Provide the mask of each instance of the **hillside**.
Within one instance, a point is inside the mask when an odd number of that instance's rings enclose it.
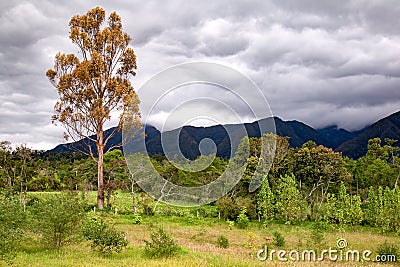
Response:
[[[174,130],[165,132],[163,136],[164,143],[167,144],[165,149],[170,154],[177,154],[180,148],[184,156],[193,159],[200,155],[199,147],[200,141],[206,138],[213,140],[216,146],[216,152],[213,146],[205,146],[203,153],[205,154],[216,153],[218,157],[231,158],[231,147],[236,148],[241,139],[245,136],[245,129],[249,137],[258,137],[267,132],[274,132],[272,125],[275,123],[276,129],[276,133],[281,136],[286,136],[290,137],[290,145],[293,147],[299,147],[306,142],[310,140],[322,145],[333,148],[337,147],[339,142],[349,140],[355,135],[344,130],[330,127],[326,129],[316,130],[309,126],[299,121],[284,121],[277,117],[264,119],[251,123],[244,124],[244,128],[240,125],[236,124],[219,125],[204,127],[185,126]],[[165,154],[161,145],[161,132],[151,125],[147,125],[145,128],[146,135],[145,140],[146,149],[150,155],[161,154]],[[86,139],[75,143],[61,144],[48,152],[55,153],[66,151],[73,151],[74,147],[79,148],[84,146]],[[131,150],[137,152],[144,152],[144,148],[140,144],[143,142],[142,135],[138,134],[130,142]],[[118,144],[121,140],[121,133],[117,133],[111,140],[106,149],[113,145]],[[176,138],[179,135],[179,146],[176,145],[172,138]],[[105,131],[106,136],[115,128],[112,128]],[[93,150],[95,150],[94,144],[91,144]]]
[[[325,128],[317,130],[320,135],[326,140],[327,144],[328,147],[335,148],[339,147],[341,144],[357,136],[364,131],[364,129],[354,132],[350,132],[344,129],[341,129],[336,126],[330,126]]]
[[[356,159],[364,155],[367,151],[368,140],[374,138],[379,137],[382,141],[386,138],[390,138],[400,140],[400,112],[397,112],[387,117],[382,119],[368,127],[361,133],[355,137],[345,142],[339,146],[336,150],[343,153],[344,156],[348,156]],[[400,143],[396,143],[397,147]]]

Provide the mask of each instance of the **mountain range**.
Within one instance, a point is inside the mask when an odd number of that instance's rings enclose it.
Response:
[[[295,120],[289,121],[284,121],[277,117],[263,119],[252,123],[247,123],[243,126],[239,124],[234,124],[218,125],[206,127],[184,126],[171,131],[164,132],[162,136],[160,131],[151,125],[147,125],[143,127],[145,135],[137,134],[129,143],[129,148],[131,152],[143,152],[147,151],[150,155],[162,154],[179,154],[179,150],[185,157],[193,159],[202,154],[216,153],[218,157],[229,158],[232,156],[231,151],[234,151],[240,141],[246,134],[250,137],[258,137],[267,132],[274,132],[273,125],[275,124],[277,134],[281,136],[286,136],[290,137],[289,142],[291,147],[300,147],[306,142],[311,140],[318,144],[334,149],[335,151],[342,152],[343,156],[348,156],[356,159],[362,156],[366,153],[367,149],[368,140],[379,136],[383,141],[385,137],[400,140],[400,112],[397,112],[359,131],[352,132],[332,126],[317,130],[301,122]],[[52,153],[74,151],[73,147],[78,147],[84,145],[88,140],[81,140],[75,143],[61,144],[47,152]],[[109,141],[107,148],[121,142],[122,136],[120,131]],[[114,127],[105,131],[105,136],[111,133]],[[211,139],[215,145],[210,142],[204,142],[204,139]],[[91,143],[93,150],[95,150],[95,145]],[[165,144],[164,149],[161,144]]]

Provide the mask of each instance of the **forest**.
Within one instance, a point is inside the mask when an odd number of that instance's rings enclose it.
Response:
[[[256,223],[258,229],[272,229],[276,225],[299,226],[310,223],[319,231],[343,232],[350,227],[366,227],[381,235],[398,236],[400,232],[400,190],[398,186],[400,165],[399,148],[395,146],[397,140],[376,138],[369,140],[367,154],[356,160],[344,156],[339,153],[310,141],[297,148],[289,147],[289,138],[276,136],[276,151],[270,170],[257,190],[249,194],[248,187],[258,165],[262,140],[262,138],[244,138],[251,149],[244,175],[227,195],[205,206],[190,208],[175,207],[158,201],[145,193],[135,182],[141,178],[130,175],[122,150],[109,151],[104,157],[104,169],[106,204],[105,210],[96,212],[97,206],[93,200],[96,191],[97,167],[92,159],[80,153],[60,153],[52,154],[31,150],[23,145],[14,147],[8,142],[2,142],[0,152],[1,217],[2,225],[2,258],[8,262],[16,255],[15,249],[28,231],[39,244],[44,240],[50,241],[50,247],[59,248],[69,243],[70,237],[86,228],[86,240],[95,240],[94,235],[99,239],[91,245],[99,251],[117,252],[127,245],[126,236],[104,218],[111,216],[128,216],[130,223],[137,224],[147,220],[152,224],[160,216],[175,217],[177,221],[189,222],[201,218],[208,218],[238,229],[250,229]],[[175,184],[191,187],[207,184],[219,177],[226,169],[230,160],[216,157],[206,169],[198,172],[187,172],[177,168],[163,155],[156,155],[151,158],[152,165],[164,178]],[[59,218],[58,224],[70,223],[79,225],[80,231],[74,228],[61,230],[47,229],[52,217]],[[115,238],[115,243],[104,245],[94,229],[99,229]],[[394,245],[387,244],[386,249],[395,255],[399,249]],[[168,234],[160,227],[158,235],[168,238]],[[49,212],[54,209],[64,211],[64,218],[57,212]],[[313,229],[313,238],[322,239]],[[218,242],[224,242],[225,236],[221,235]],[[27,225],[35,225],[35,230],[30,229]],[[254,245],[253,250],[259,247]],[[274,232],[279,237],[280,233]]]
[[[348,212],[354,211],[360,217],[347,222],[353,224],[375,224],[367,215],[374,199],[381,203],[384,199],[398,197],[398,186],[400,170],[399,148],[395,146],[396,140],[388,139],[383,141],[378,138],[369,140],[367,154],[357,160],[342,156],[333,150],[309,141],[299,148],[290,148],[288,138],[277,137],[276,156],[269,172],[260,188],[252,194],[248,192],[249,182],[258,164],[261,138],[250,138],[250,153],[244,175],[237,185],[223,198],[211,204],[217,206],[224,218],[235,219],[239,214],[242,207],[246,208],[248,217],[253,220],[258,219],[269,220],[278,218],[290,222],[305,220],[319,220],[323,218],[332,222],[342,223],[342,219],[332,220],[336,216],[323,213],[331,210],[328,206],[336,202],[350,206]],[[21,195],[21,200],[26,199],[27,192],[40,191],[75,191],[84,192],[96,190],[97,168],[92,159],[80,153],[59,153],[51,154],[31,150],[20,144],[14,150],[9,142],[2,142],[0,149],[0,185],[3,190]],[[219,177],[224,171],[230,160],[216,157],[205,170],[198,172],[187,172],[173,166],[165,156],[156,155],[151,158],[152,165],[164,178],[175,184],[186,186],[197,186],[206,184]],[[107,193],[107,207],[112,208],[112,195],[119,191],[144,193],[132,180],[121,150],[114,150],[107,153],[104,158],[105,168],[105,189]],[[279,208],[280,202],[285,202],[290,194],[297,199],[291,199],[292,204],[298,203],[298,216],[290,212],[295,218],[285,218]],[[276,207],[268,212],[270,206]],[[397,232],[397,227],[391,229]]]

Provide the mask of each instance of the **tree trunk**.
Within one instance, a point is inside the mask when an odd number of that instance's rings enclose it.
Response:
[[[100,128],[100,130],[97,135],[97,144],[98,160],[97,165],[98,163],[98,185],[97,204],[100,211],[104,208],[104,188],[103,173],[104,147],[104,143],[103,145],[104,139],[103,134],[102,127],[98,127]]]
[[[132,202],[133,212],[136,213],[137,211],[137,207],[135,199],[135,191],[134,193],[133,188],[131,192]]]

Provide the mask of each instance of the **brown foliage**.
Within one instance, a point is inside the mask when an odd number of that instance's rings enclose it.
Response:
[[[88,154],[98,163],[99,191],[102,190],[103,168],[103,151],[109,139],[125,125],[140,125],[139,99],[129,79],[136,74],[136,56],[133,50],[129,45],[131,38],[127,33],[123,32],[121,18],[114,12],[110,14],[104,28],[102,28],[106,18],[105,10],[97,6],[85,14],[73,16],[69,23],[70,31],[69,39],[79,48],[79,57],[73,54],[56,53],[54,69],[47,70],[46,75],[52,84],[57,88],[60,99],[55,106],[55,113],[52,118],[53,122],[61,122],[66,130],[65,137],[70,138],[76,141],[85,137],[96,143],[98,158],[95,158],[90,146],[82,152]],[[118,125],[114,132],[107,136],[103,136],[103,127],[105,122],[111,119],[111,113],[114,109],[121,112]],[[97,138],[92,138],[93,134]]]

